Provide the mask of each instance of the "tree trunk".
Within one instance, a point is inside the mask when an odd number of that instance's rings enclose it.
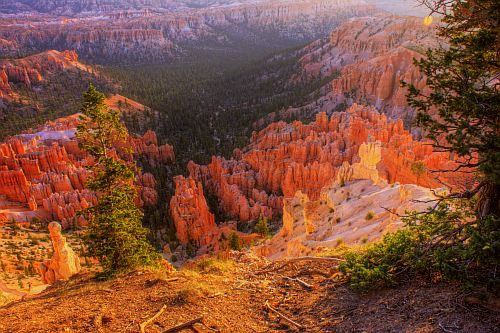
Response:
[[[476,211],[479,217],[482,218],[488,215],[493,214],[500,217],[500,184],[490,183],[486,183],[481,189],[478,194],[478,200],[476,206]]]

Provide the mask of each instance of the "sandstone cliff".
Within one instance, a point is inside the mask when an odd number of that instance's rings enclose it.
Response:
[[[373,17],[354,18],[342,24],[331,33],[329,39],[316,41],[303,50],[307,53],[301,59],[302,72],[297,74],[292,80],[298,80],[302,77],[318,78],[333,75],[333,80],[320,91],[320,97],[312,102],[299,108],[290,108],[282,112],[282,116],[304,112],[310,114],[323,111],[329,114],[348,105],[355,103],[371,105],[395,119],[405,119],[410,120],[413,116],[413,111],[406,103],[407,90],[401,87],[401,80],[414,84],[417,88],[425,90],[426,79],[413,64],[413,59],[420,59],[428,48],[438,46],[438,40],[435,34],[436,25],[425,25],[422,18],[377,15]]]
[[[17,89],[17,85],[21,85],[27,88],[31,88],[40,84],[44,81],[46,76],[53,73],[70,70],[77,70],[86,71],[90,68],[78,61],[78,55],[73,51],[65,51],[61,52],[53,50],[19,59],[8,59],[0,60],[0,99],[5,101],[19,96]]]
[[[341,70],[344,66],[387,54],[401,47],[421,51],[437,43],[434,30],[435,26],[425,26],[421,18],[405,16],[377,15],[379,16],[355,18],[346,21],[331,32],[329,38],[324,41],[318,41],[306,47],[307,54],[301,58],[302,66],[308,74],[317,75],[335,70]]]

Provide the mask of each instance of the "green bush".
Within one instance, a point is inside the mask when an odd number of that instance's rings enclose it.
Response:
[[[240,251],[242,250],[241,240],[238,234],[234,232],[230,235],[229,240],[229,246],[231,250]]]
[[[268,226],[268,222],[267,218],[261,216],[255,226],[255,232],[259,234],[264,237],[269,237],[270,235],[269,227]]]
[[[462,205],[456,206],[452,210],[449,205],[441,204],[436,209],[423,214],[413,214],[403,219],[407,227],[394,233],[385,235],[381,242],[372,244],[360,250],[351,251],[346,254],[346,261],[338,267],[342,273],[349,278],[350,283],[353,288],[362,291],[377,288],[397,285],[404,276],[419,274],[445,280],[454,279],[462,279],[477,283],[485,283],[497,289],[499,280],[494,273],[495,267],[500,264],[500,219],[490,216],[479,221],[473,218],[470,207]]]

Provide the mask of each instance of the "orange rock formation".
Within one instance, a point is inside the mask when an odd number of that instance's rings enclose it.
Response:
[[[175,193],[170,202],[170,210],[176,229],[177,237],[181,244],[186,245],[191,242],[198,246],[206,246],[212,242],[213,234],[217,231],[217,227],[214,216],[209,210],[207,203],[204,196],[201,183],[191,178],[185,178],[181,175],[174,178],[176,189]]]
[[[54,253],[51,259],[38,264],[36,268],[41,276],[44,283],[51,284],[59,280],[66,280],[80,271],[80,262],[79,258],[69,246],[66,242],[65,238],[61,233],[61,225],[56,222],[52,222],[48,225]]]
[[[80,210],[96,204],[98,199],[95,193],[85,189],[85,183],[89,175],[85,166],[91,164],[92,160],[78,148],[74,135],[78,117],[75,115],[47,123],[42,127],[27,134],[23,134],[7,139],[4,143],[0,143],[0,196],[4,196],[8,201],[22,203],[42,217],[47,217],[61,222],[63,228],[71,227],[74,223],[81,225],[86,222],[75,214]],[[140,156],[146,159],[153,165],[159,165],[171,162],[175,159],[172,146],[168,145],[159,146],[155,132],[147,132],[144,136],[140,137],[129,136],[129,142],[128,146],[132,148],[135,158]],[[139,205],[151,206],[156,204],[158,196],[156,190],[156,181],[150,173],[137,175],[137,183],[139,187]],[[24,215],[13,212],[12,217],[18,219]]]
[[[339,25],[330,35],[330,39],[315,41],[304,49],[305,54],[300,61],[303,71],[292,79],[298,80],[305,76],[316,78],[338,73],[329,85],[323,88],[321,97],[311,103],[298,108],[291,108],[281,111],[281,115],[285,117],[291,114],[325,112],[329,114],[344,104],[356,103],[375,106],[380,111],[395,119],[411,119],[414,111],[407,105],[406,98],[407,90],[401,87],[401,80],[413,84],[420,89],[426,89],[425,85],[426,79],[413,64],[413,58],[420,59],[427,48],[436,46],[438,42],[435,32],[436,25],[425,26],[419,17],[401,17],[390,15],[380,15],[373,17],[353,18]]]
[[[0,99],[4,99],[8,100],[17,96],[14,85],[21,84],[28,88],[43,81],[44,77],[47,73],[71,69],[87,70],[88,67],[78,62],[78,55],[73,51],[65,51],[61,52],[53,50],[30,56],[21,59],[7,60],[0,60]]]
[[[253,220],[261,215],[269,217],[280,211],[283,205],[283,197],[290,198],[299,190],[313,200],[318,200],[321,189],[335,179],[342,165],[346,161],[352,164],[358,161],[357,153],[364,143],[379,141],[381,151],[377,158],[382,158],[376,169],[380,177],[391,182],[411,183],[429,187],[439,187],[443,186],[430,173],[416,174],[412,171],[412,165],[416,162],[421,162],[429,169],[451,168],[455,164],[448,154],[435,152],[427,142],[414,141],[410,133],[404,129],[402,120],[392,121],[372,108],[355,104],[345,112],[334,113],[330,118],[324,113],[318,114],[315,122],[306,125],[298,121],[288,124],[284,122],[273,123],[263,130],[253,134],[251,143],[242,150],[236,150],[233,159],[229,160],[219,157],[213,157],[210,165],[202,166],[192,163],[188,165],[191,177],[203,182],[208,191],[218,196],[221,207],[226,213],[243,221]],[[455,185],[464,184],[465,175],[444,175],[443,179]],[[366,160],[372,159],[369,148],[366,153]]]

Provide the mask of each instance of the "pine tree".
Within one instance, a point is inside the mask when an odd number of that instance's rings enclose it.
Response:
[[[421,161],[417,161],[411,165],[411,172],[416,176],[417,180],[417,185],[419,185],[419,181],[422,176],[427,172],[425,164]]]
[[[138,192],[133,184],[136,168],[134,164],[124,162],[118,157],[114,147],[124,146],[127,134],[126,129],[120,121],[120,113],[109,109],[105,103],[105,96],[90,85],[89,89],[84,93],[80,119],[80,123],[77,128],[77,138],[81,149],[89,153],[95,160],[95,164],[89,167],[93,174],[85,186],[98,193],[98,204],[85,210],[85,214],[89,224],[85,236],[89,255],[98,258],[103,268],[103,274],[109,275],[130,270],[141,266],[158,265],[159,256],[147,240],[148,230],[142,226],[143,213],[134,203]]]
[[[258,221],[256,225],[255,226],[255,232],[259,234],[264,237],[268,237],[270,234],[267,218],[260,216]]]
[[[242,249],[241,240],[239,236],[236,232],[234,232],[230,234],[228,241],[229,245],[228,243],[230,249],[236,251],[241,251]]]
[[[463,193],[454,194],[455,197],[470,198],[477,195],[478,203],[476,207],[477,214],[480,218],[490,214],[500,215],[500,60],[499,22],[500,18],[500,2],[493,0],[459,1],[437,0],[420,0],[423,4],[442,17],[441,25],[437,34],[448,42],[448,46],[429,50],[426,57],[415,62],[427,79],[427,85],[432,93],[425,95],[413,85],[409,85],[409,103],[418,111],[416,123],[425,129],[428,137],[434,141],[435,148],[439,151],[449,152],[461,158],[462,164],[456,169],[449,172],[474,168],[479,170],[481,178],[477,187]]]

